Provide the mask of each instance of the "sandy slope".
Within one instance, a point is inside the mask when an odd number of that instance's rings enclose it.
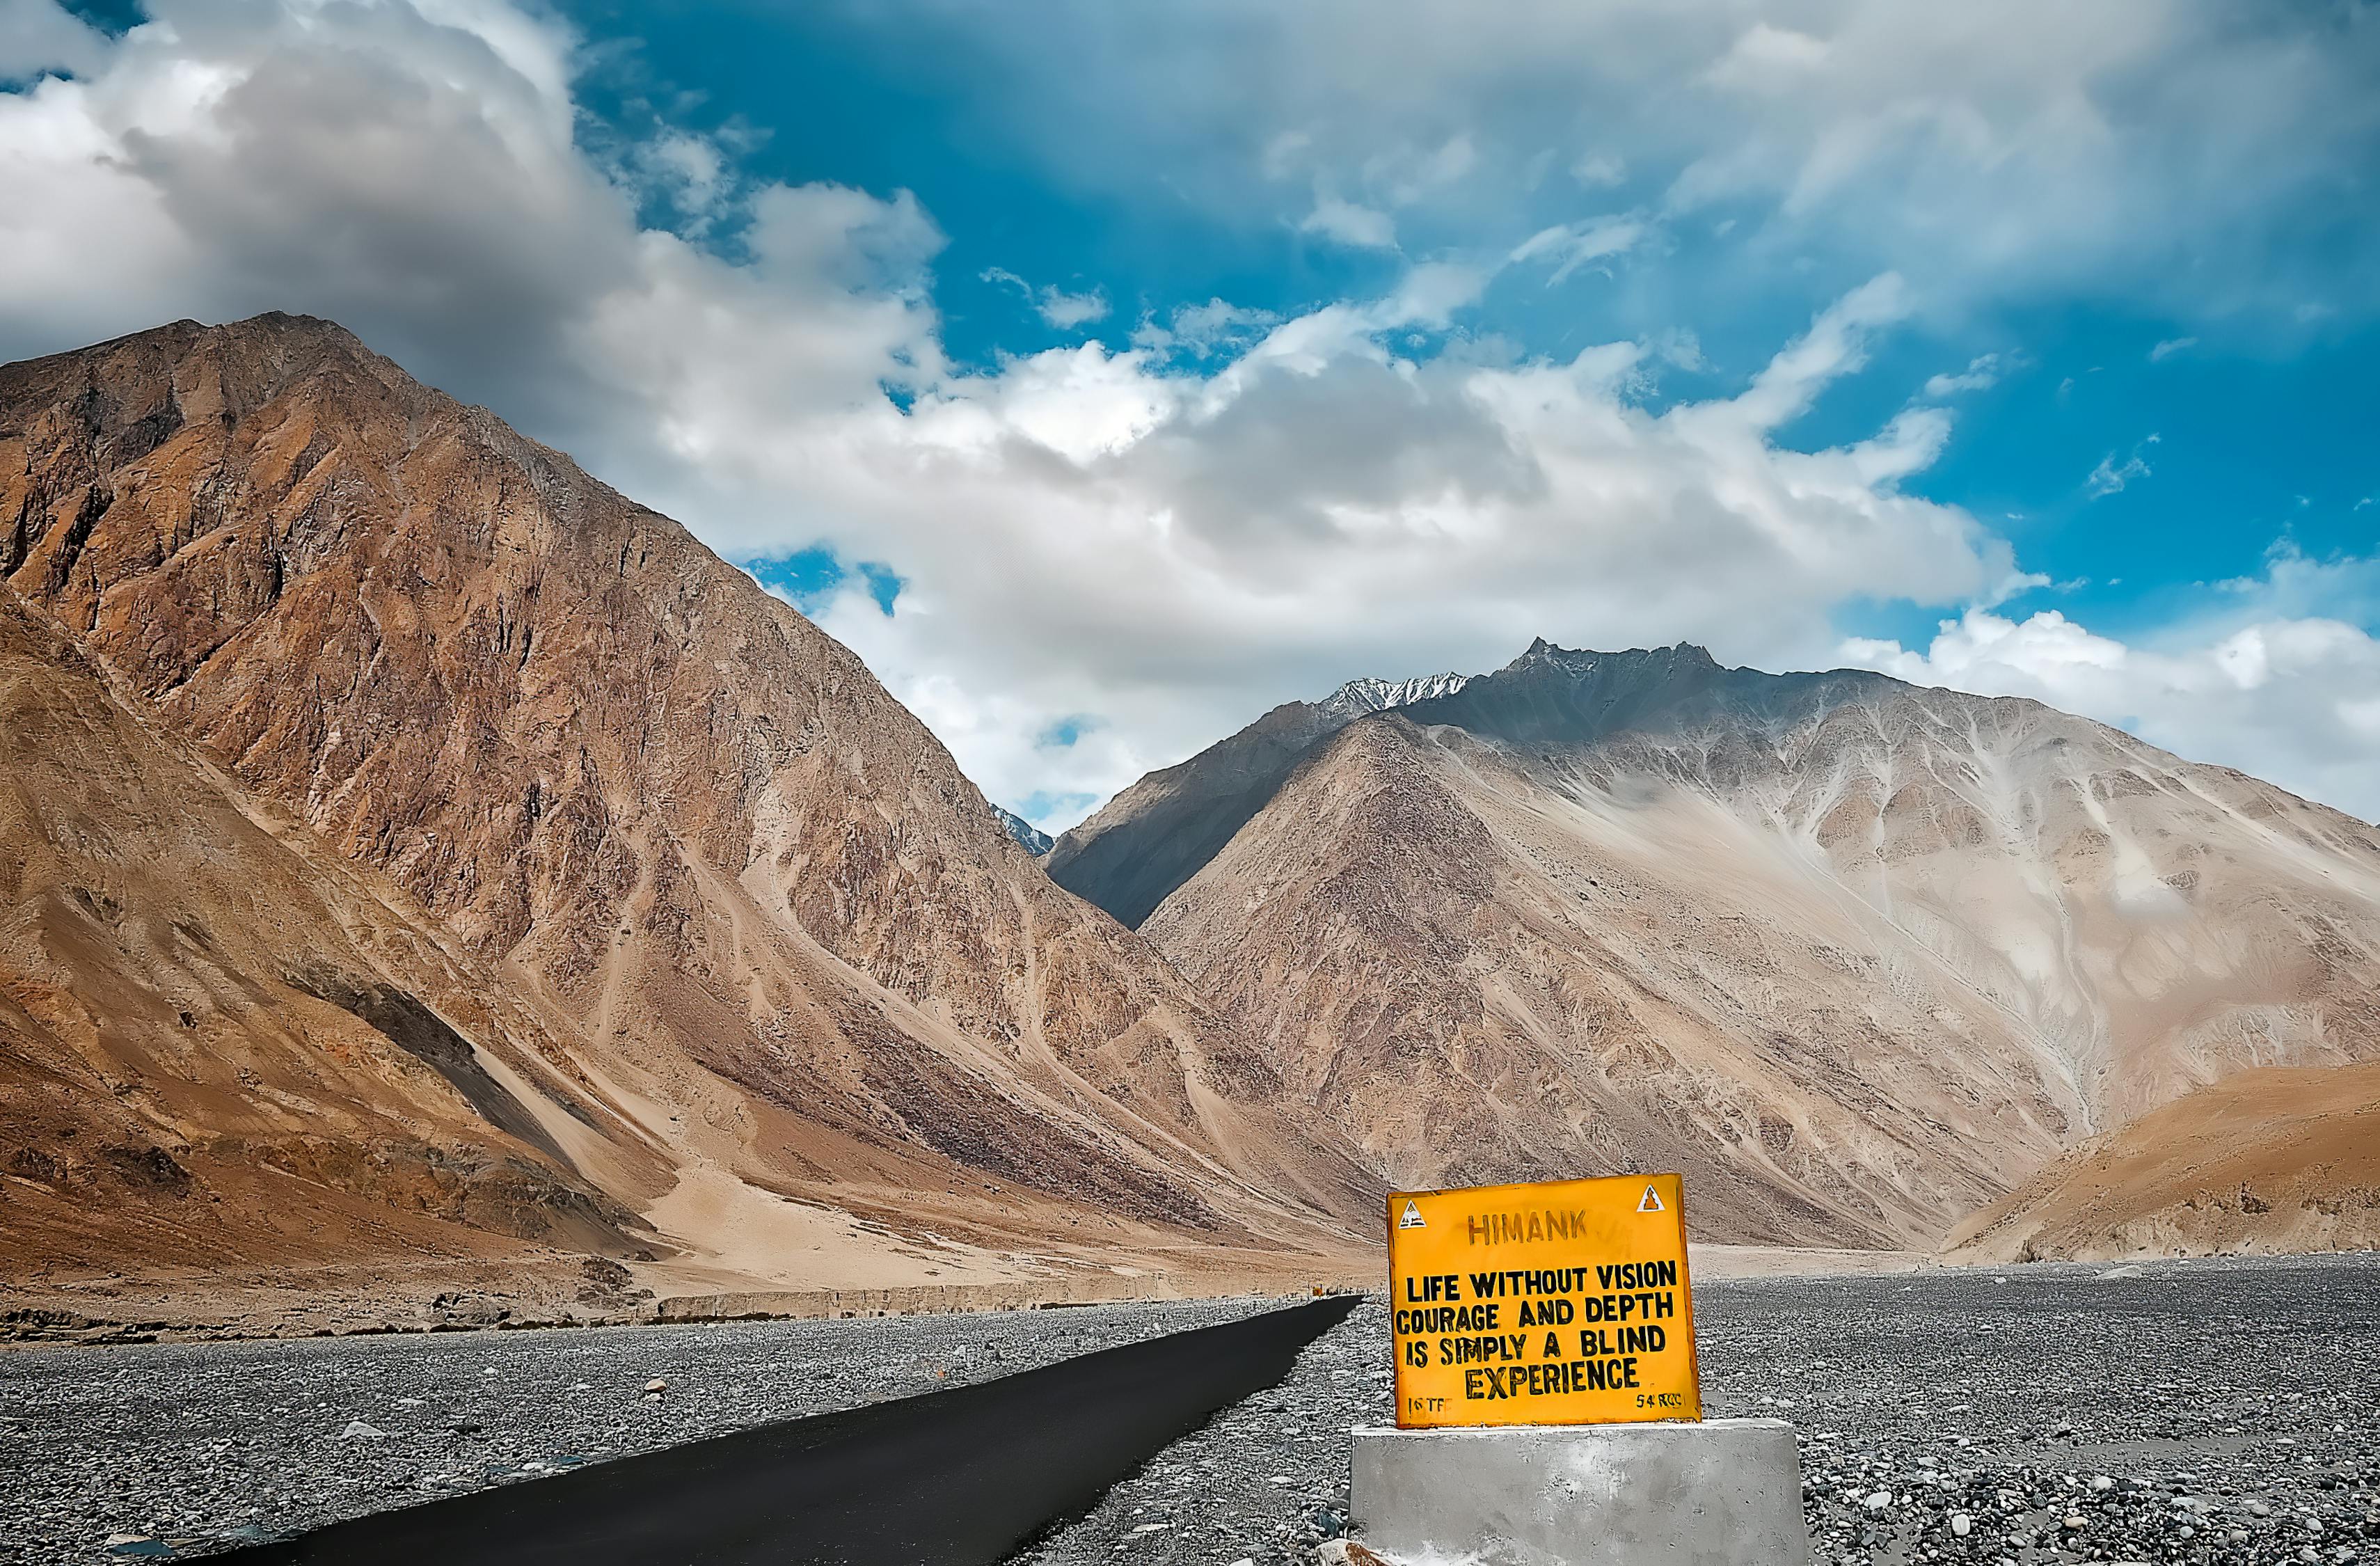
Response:
[[[277,912],[320,883],[360,876],[454,962],[450,972],[389,976],[382,1012],[434,1014],[464,1063],[506,1086],[541,1129],[549,1158],[643,1220],[664,1282],[795,1286],[1106,1272],[1120,1259],[1163,1270],[1347,1249],[1370,1219],[1373,1181],[1332,1131],[1304,1124],[1272,1068],[1140,939],[1051,884],[930,735],[844,649],[664,518],[591,481],[565,458],[428,389],[328,323],[274,316],[216,329],[184,323],[0,373],[0,576],[70,649],[257,810],[285,812],[289,893],[220,918],[308,936],[314,914]],[[290,1002],[288,941],[224,959],[239,1003],[200,993],[187,1072],[273,1075],[248,1055],[310,1013]],[[106,1036],[130,992],[59,957],[58,920],[25,930],[8,993],[51,995]],[[133,927],[171,926],[166,883],[63,861],[42,895],[106,894]],[[219,829],[99,793],[88,814],[212,848]],[[186,1140],[251,1108],[231,1087],[175,1123]],[[34,699],[69,655],[26,649],[20,683]],[[113,1107],[167,1135],[139,1096],[155,1063],[126,1070],[137,1091]],[[79,736],[63,735],[52,763],[64,778],[89,767]],[[6,1130],[29,1157],[55,1155],[30,1121]],[[15,832],[59,841],[29,815]],[[492,1147],[500,1120],[470,1128]]]
[[[1450,697],[1354,723],[1310,748],[1257,815],[1143,925],[1213,1001],[1267,1038],[1292,1080],[1399,1179],[1426,1183],[1655,1165],[1688,1170],[1708,1236],[1774,1243],[1926,1244],[2064,1147],[2198,1086],[2261,1064],[2336,1065],[2380,1057],[2380,836],[2369,826],[2227,770],[2191,764],[2110,729],[2024,701],[1981,699],[1859,674],[1783,676],[1720,668],[1694,648],[1606,655],[1539,647]]]
[[[2048,1256],[2107,1259],[2143,1255],[2380,1248],[2380,1063],[2336,1068],[2276,1068],[2248,1072],[2183,1096],[2062,1159],[1959,1227],[1948,1249],[1955,1261],[2007,1261]]]
[[[654,1237],[614,1196],[665,1186],[665,1168],[553,1061],[563,1048],[538,1018],[370,872],[312,861],[243,804],[205,759],[118,701],[95,668],[0,588],[0,732],[9,735],[9,765],[0,772],[0,889],[7,907],[0,944],[0,1221],[11,1264],[97,1272],[128,1264],[263,1268],[377,1250],[429,1261],[548,1248],[632,1256]]]

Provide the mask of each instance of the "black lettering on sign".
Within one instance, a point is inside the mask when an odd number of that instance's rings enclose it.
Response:
[[[1506,1366],[1487,1366],[1465,1372],[1465,1400],[1488,1402],[1593,1391],[1627,1390],[1638,1387],[1638,1361],[1633,1357],[1606,1357]]]
[[[1673,1258],[1603,1265],[1595,1269],[1601,1290],[1617,1292],[1675,1288],[1678,1284],[1677,1262]]]
[[[1500,1328],[1500,1305],[1440,1305],[1411,1309],[1400,1308],[1394,1312],[1395,1330],[1399,1333],[1494,1330]]]
[[[1466,1237],[1471,1244],[1490,1244],[1573,1238],[1586,1232],[1586,1218],[1585,1209],[1540,1209],[1476,1215],[1466,1219]]]

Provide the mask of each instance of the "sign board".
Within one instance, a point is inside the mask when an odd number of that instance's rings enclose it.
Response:
[[[1701,1413],[1680,1175],[1656,1174],[1390,1194],[1388,1208],[1397,1421],[1401,1427],[1699,1420]]]

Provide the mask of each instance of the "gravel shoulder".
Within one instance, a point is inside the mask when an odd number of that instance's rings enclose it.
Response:
[[[1805,1512],[1821,1563],[1852,1563],[2132,1561],[2234,1563],[2380,1561],[2380,1256],[2151,1263],[2117,1269],[2052,1264],[1877,1276],[1718,1281],[1695,1288],[1698,1347],[1709,1414],[1786,1417],[1802,1441]],[[1373,1304],[1315,1343],[1281,1387],[1240,1404],[1111,1491],[1099,1508],[1027,1552],[1032,1566],[1296,1563],[1345,1524],[1351,1428],[1392,1421],[1386,1310]]]
[[[1282,1302],[1253,1297],[997,1313],[207,1343],[11,1348],[0,1359],[0,1562],[26,1566],[198,1555],[369,1512],[775,1421],[939,1390],[1148,1338],[1238,1318]]]
[[[2367,1255],[1714,1281],[1695,1289],[1707,1412],[1786,1417],[1802,1439],[1805,1514],[1828,1566],[2149,1561],[2211,1565],[2380,1561],[2380,1256]],[[1271,1301],[1238,1300],[947,1317],[0,1353],[0,1561],[101,1561],[157,1547],[106,1543],[111,1535],[191,1541],[253,1536],[774,1419],[929,1390],[1264,1309]],[[1374,1302],[1309,1347],[1287,1381],[1226,1410],[1020,1556],[1030,1566],[1111,1562],[1292,1566],[1346,1524],[1349,1430],[1390,1420],[1386,1311]]]

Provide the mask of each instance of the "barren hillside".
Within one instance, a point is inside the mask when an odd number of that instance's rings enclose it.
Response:
[[[2380,1246],[2380,1064],[2344,1067],[2255,1069],[2195,1090],[2060,1159],[1958,1228],[1950,1250],[1960,1259],[1995,1261],[2060,1257],[2103,1260],[2147,1255],[2372,1249]]]
[[[1980,699],[1863,674],[1778,676],[1718,667],[1696,649],[1580,654],[1543,645],[1454,694],[1354,724],[1309,750],[1257,816],[1142,927],[1218,1004],[1269,1038],[1284,1071],[1398,1180],[1438,1181],[1676,1164],[1695,1174],[1705,1232],[1737,1239],[1927,1241],[2065,1147],[2199,1086],[2262,1063],[2335,1064],[2380,1056],[2380,833],[2229,771],[2190,764],[2103,726],[2022,701]]]
[[[0,771],[0,1138],[6,1142],[0,1232],[13,1264],[90,1272],[129,1267],[299,1268],[376,1252],[461,1259],[515,1253],[522,1243],[625,1257],[661,1242],[618,1197],[666,1188],[666,1167],[573,1074],[562,1041],[368,872],[313,860],[248,813],[212,766],[114,698],[96,668],[0,589],[0,733],[8,736],[8,765]]]
[[[1050,883],[940,746],[844,649],[664,518],[593,482],[565,458],[412,381],[332,324],[273,316],[216,329],[186,322],[0,373],[0,577],[241,789],[288,811],[317,848],[383,878],[523,1006],[550,1019],[553,1051],[662,1161],[657,1185],[621,1197],[723,1281],[831,1280],[849,1254],[891,1259],[856,1274],[916,1281],[1079,1267],[1101,1246],[1203,1254],[1346,1244],[1333,1212],[1368,1219],[1370,1179],[1335,1136],[1284,1112],[1279,1074],[1233,1026],[1212,1015],[1140,939]],[[1014,1255],[1074,1242],[1074,1260]]]
[[[1463,677],[1449,674],[1395,683],[1376,679],[1352,681],[1319,702],[1287,702],[1182,764],[1147,775],[1121,793],[1083,823],[1058,837],[1045,864],[1052,879],[1136,929],[1166,896],[1215,855],[1269,798],[1299,758],[1317,742],[1361,717],[1460,690]]]

